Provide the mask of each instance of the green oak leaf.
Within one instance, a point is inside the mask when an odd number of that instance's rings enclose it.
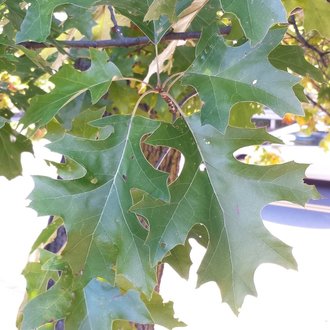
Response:
[[[0,176],[4,176],[9,180],[14,178],[22,173],[21,156],[22,152],[28,152],[33,153],[33,150],[31,141],[11,128],[9,124],[5,122],[5,120],[0,117],[0,160]]]
[[[182,0],[178,2],[176,6],[175,5],[177,1],[173,0],[166,1],[162,0],[147,0],[143,1],[137,0],[119,0],[115,1],[112,1],[113,6],[122,14],[130,19],[154,44],[158,43],[170,28],[171,24],[170,22],[187,6],[191,3],[191,0]],[[149,8],[155,8],[156,12]],[[146,20],[150,20],[147,24]],[[164,14],[166,15],[159,15]]]
[[[99,130],[98,128],[91,125],[89,123],[93,121],[101,118],[105,111],[105,108],[103,108],[98,110],[94,109],[88,109],[82,112],[77,116],[74,119],[72,123],[72,128],[70,132],[70,134],[77,136],[86,138],[90,139],[94,139],[98,136]]]
[[[144,299],[145,304],[149,311],[151,316],[154,323],[162,326],[168,329],[172,329],[178,327],[182,327],[187,326],[182,322],[177,320],[174,316],[173,302],[169,301],[169,302],[164,303],[161,295],[156,292],[154,292],[150,300]]]
[[[64,30],[67,30],[71,28],[76,28],[80,31],[79,32],[86,36],[89,40],[93,38],[92,29],[95,24],[93,17],[92,13],[93,14],[91,10],[86,10],[86,8],[80,7],[74,5],[70,5],[65,7],[65,11],[68,15],[68,19],[64,22]]]
[[[55,234],[58,228],[62,225],[63,225],[63,219],[59,218],[56,219],[54,219],[45,229],[44,228],[37,238],[31,248],[30,253],[31,254],[38,248],[42,245],[48,243],[51,238],[54,237],[55,239]]]
[[[49,145],[49,149],[70,158],[85,168],[86,174],[83,178],[72,180],[56,180],[44,177],[34,177],[35,188],[31,195],[31,206],[43,215],[58,215],[63,219],[68,236],[68,242],[63,252],[63,257],[69,264],[74,274],[81,283],[85,283],[91,279],[100,276],[113,283],[115,274],[122,274],[138,288],[147,294],[151,293],[155,284],[155,270],[149,263],[149,249],[144,243],[147,232],[138,221],[133,213],[128,211],[132,204],[130,190],[136,188],[146,191],[155,197],[168,201],[167,174],[156,170],[148,163],[141,152],[140,141],[143,135],[152,133],[160,123],[142,117],[120,116],[113,115],[94,122],[94,126],[103,127],[111,125],[115,131],[109,137],[103,140],[91,140],[77,137],[67,134],[61,139]]]
[[[143,294],[141,294],[141,298],[145,304],[150,314],[152,319],[155,324],[161,325],[169,329],[172,329],[176,327],[185,326],[184,322],[181,322],[174,317],[173,302],[170,301],[165,304],[161,296],[158,292],[154,291],[150,299]],[[122,276],[118,276],[116,279],[116,286],[120,288],[122,291],[126,292],[130,290],[135,289],[130,282]],[[119,326],[118,330],[122,330]],[[132,330],[132,327],[128,328]]]
[[[305,76],[309,75],[314,79],[320,82],[324,81],[321,71],[311,64],[307,62],[304,56],[304,50],[300,47],[295,45],[289,46],[282,45],[278,45],[269,55],[269,60],[272,65],[277,68],[281,70],[287,71],[287,69],[291,69],[294,72],[300,75]]]
[[[146,242],[150,249],[152,263],[157,264],[173,247],[184,243],[192,227],[200,223],[208,229],[209,241],[206,253],[198,271],[198,285],[214,280],[220,288],[223,300],[229,304],[236,313],[247,294],[256,294],[253,278],[256,268],[262,263],[270,262],[294,269],[296,265],[291,253],[291,248],[270,234],[264,226],[260,217],[260,210],[271,201],[286,200],[303,205],[311,196],[316,196],[315,190],[302,183],[306,165],[290,163],[273,166],[258,166],[241,163],[232,155],[236,150],[245,146],[260,144],[265,141],[278,142],[275,138],[270,136],[262,129],[247,129],[228,127],[225,136],[210,125],[201,126],[199,114],[186,119],[189,127],[181,120],[176,121],[174,125],[162,125],[146,142],[156,145],[167,145],[180,150],[185,155],[185,163],[182,174],[170,187],[171,199],[170,203],[154,199],[147,194],[133,197],[135,202],[140,200],[130,209],[146,218],[151,226]]]
[[[268,1],[260,0],[219,0],[222,8],[226,12],[231,12],[237,16],[247,37],[251,40],[251,44],[255,45],[263,40],[271,26],[278,23],[286,23],[286,12],[281,1],[279,0]]]
[[[45,278],[43,282],[38,284],[43,284],[43,288],[39,289],[40,293],[35,297],[31,297],[31,298],[24,307],[22,324],[21,328],[24,330],[35,329],[42,325],[62,319],[67,315],[72,307],[74,296],[72,293],[73,287],[72,274],[68,265],[57,256],[55,256],[44,263],[42,269]],[[31,281],[35,282],[39,280],[40,274],[38,270],[38,266],[34,266],[32,269],[28,267],[25,275],[31,283]],[[57,267],[61,272],[61,276],[57,281],[50,289],[46,291],[47,280],[51,273],[55,273],[55,277],[51,276],[54,280],[57,275]],[[34,275],[30,272],[37,272]]]
[[[81,7],[84,7],[87,12],[88,7],[99,4],[106,3],[108,1],[94,0],[31,0],[25,17],[21,25],[20,31],[16,34],[16,42],[18,43],[30,40],[38,42],[42,42],[46,40],[50,33],[52,17],[54,10],[58,7],[62,5],[69,4]]]
[[[73,302],[72,310],[65,322],[66,329],[113,329],[113,322],[116,320],[126,320],[141,324],[147,324],[154,323],[147,308],[137,292],[133,290],[130,290],[124,293],[120,292],[119,288],[115,287],[104,281],[92,279],[84,289],[76,293],[76,296]]]
[[[188,240],[187,240],[184,245],[178,245],[176,246],[170,251],[170,255],[166,256],[163,260],[163,262],[167,263],[183,278],[187,280],[188,280],[189,276],[189,271],[192,264],[192,262],[190,258],[191,247]]]
[[[89,70],[82,72],[73,69],[71,65],[65,65],[49,80],[57,86],[49,93],[41,96],[37,96],[32,99],[31,104],[21,121],[25,127],[31,124],[35,124],[41,126],[46,124],[65,106],[87,90],[91,91],[90,92],[93,105],[106,93],[110,86],[113,78],[121,76],[119,69],[111,62],[108,62],[108,55],[103,51],[98,51],[91,48],[90,52],[92,63]]]
[[[240,102],[242,103],[235,104],[232,109],[230,114],[229,125],[231,126],[245,128],[255,128],[255,124],[251,121],[251,117],[256,114],[260,114],[263,112],[263,108],[260,104],[252,102]]]
[[[305,0],[282,0],[284,5],[289,13],[296,8],[302,8],[304,11],[304,26],[306,31],[315,30],[319,31],[319,33],[325,37],[330,38],[330,27],[328,22],[330,15],[330,5],[329,1],[323,0],[317,0],[313,1]]]
[[[176,6],[177,0],[154,0],[150,6],[144,18],[145,21],[156,20],[158,20],[162,15],[166,15],[170,21],[171,22],[175,21],[176,17]]]
[[[222,132],[227,128],[230,109],[237,103],[246,101],[257,102],[267,106],[282,116],[288,112],[296,114],[302,114],[301,105],[292,90],[292,86],[299,82],[298,78],[274,68],[268,61],[268,53],[282,40],[284,29],[276,29],[270,31],[261,43],[253,48],[247,43],[237,47],[228,47],[220,36],[207,30],[203,35],[197,47],[196,58],[183,77],[183,83],[195,87],[204,104],[201,115],[203,124],[211,124]]]
[[[170,27],[170,23],[167,17],[163,16],[156,20],[153,20],[148,23],[145,22],[145,16],[148,12],[149,8],[153,1],[151,0],[140,1],[138,0],[118,0],[113,3],[116,9],[122,14],[130,19],[153,43],[157,44],[168,30]]]

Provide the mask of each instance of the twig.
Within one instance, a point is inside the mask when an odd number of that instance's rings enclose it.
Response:
[[[187,101],[198,94],[196,91],[193,91],[183,97],[180,101],[179,103],[178,101],[178,105],[182,108]]]
[[[321,105],[319,103],[312,99],[312,97],[307,94],[306,93],[306,97],[311,103],[322,111],[329,115],[330,115],[329,111],[326,109]]]
[[[114,32],[117,39],[120,39],[124,37],[121,27],[118,25],[113,6],[109,5],[108,7],[110,12],[111,19],[113,23],[114,27],[113,25],[112,31]]]
[[[94,41],[86,40],[59,41],[57,41],[57,44],[67,48],[99,48],[122,47],[130,47],[150,44],[151,42],[149,38],[145,36],[139,37],[124,37],[115,39],[107,40],[98,40]],[[179,40],[196,40],[200,38],[202,32],[181,32],[183,33],[170,32],[165,35],[162,39],[162,41]],[[39,49],[57,46],[50,42],[41,43],[35,42],[31,42],[23,42],[19,44],[27,48],[32,49]],[[219,33],[221,35],[228,35],[231,30],[231,27],[220,28]]]
[[[313,45],[308,42],[300,32],[297,25],[294,15],[291,15],[288,20],[290,24],[292,24],[294,28],[296,35],[296,40],[297,40],[302,43],[305,47],[310,49],[317,53],[319,56],[321,61],[324,66],[327,66],[326,61],[325,63],[324,56],[325,56],[329,53],[327,52],[323,52]]]

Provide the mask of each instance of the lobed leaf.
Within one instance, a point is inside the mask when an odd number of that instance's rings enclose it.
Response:
[[[0,160],[0,175],[4,176],[9,180],[14,178],[22,173],[21,156],[22,152],[28,152],[33,153],[33,150],[31,141],[11,128],[4,118],[0,117]]]
[[[96,103],[108,90],[114,77],[122,76],[119,70],[112,62],[108,62],[107,52],[91,49],[90,52],[92,63],[89,70],[82,72],[73,69],[71,65],[64,65],[57,74],[51,77],[50,81],[56,85],[56,88],[49,93],[44,95],[33,97],[31,104],[21,121],[26,128],[29,124],[34,124],[39,127],[46,124],[65,106],[87,90],[89,90],[91,95],[92,103]]]
[[[305,60],[304,51],[301,47],[293,45],[291,46],[278,45],[269,55],[269,60],[272,65],[277,68],[281,70],[287,71],[289,69],[298,74],[302,76],[310,76],[317,81],[322,82],[324,79],[320,70]]]
[[[284,32],[282,29],[270,30],[263,42],[253,48],[247,43],[237,47],[228,47],[220,36],[210,31],[204,33],[197,47],[196,58],[183,77],[183,83],[195,87],[204,104],[201,116],[203,124],[209,123],[222,132],[227,128],[230,110],[236,103],[246,101],[257,102],[267,106],[282,116],[288,112],[296,114],[302,114],[301,105],[292,90],[292,86],[298,82],[297,78],[287,73],[275,69],[268,61],[268,55],[281,40]]]
[[[62,5],[69,4],[81,7],[85,7],[85,11],[90,6],[99,4],[106,3],[106,1],[98,0],[31,0],[25,17],[21,25],[20,31],[16,34],[16,42],[18,43],[31,40],[38,42],[45,42],[50,33],[52,17],[54,10],[58,7]]]
[[[168,200],[168,191],[166,183],[167,174],[155,170],[145,159],[140,148],[140,141],[143,135],[151,133],[158,127],[159,123],[141,117],[119,116],[110,116],[93,123],[99,127],[113,125],[114,133],[104,140],[92,140],[66,135],[61,139],[51,144],[49,148],[70,158],[85,168],[86,174],[83,178],[75,180],[55,180],[44,177],[34,177],[36,187],[31,196],[32,201],[31,206],[41,214],[58,215],[63,218],[68,237],[68,242],[63,252],[64,261],[67,261],[78,281],[86,284],[91,278],[102,277],[113,283],[116,274],[122,274],[139,289],[149,295],[153,290],[155,283],[155,270],[149,263],[149,249],[144,243],[146,231],[133,214],[128,211],[131,206],[130,188],[138,188],[146,191],[156,198]]]
[[[142,324],[148,324],[153,323],[153,321],[148,310],[136,290],[130,290],[124,293],[123,293],[116,287],[111,286],[109,283],[96,279],[92,279],[85,288],[77,293],[73,303],[73,309],[70,315],[66,320],[65,324],[68,329],[107,329],[112,330],[114,321],[117,320],[125,320]]]
[[[173,247],[184,243],[191,229],[197,224],[202,224],[208,229],[209,241],[206,254],[198,271],[198,285],[214,280],[220,288],[223,299],[236,313],[246,294],[256,294],[253,278],[255,270],[261,263],[271,262],[295,269],[296,265],[291,253],[291,248],[271,235],[263,225],[259,211],[268,203],[279,200],[287,200],[297,203],[303,204],[312,196],[316,196],[315,191],[302,183],[306,165],[289,163],[281,165],[260,167],[244,164],[236,160],[232,153],[244,146],[260,144],[266,141],[277,141],[263,130],[228,127],[224,135],[210,125],[201,126],[199,115],[194,115],[186,119],[188,126],[181,120],[176,121],[174,127],[167,125],[161,126],[146,142],[158,145],[166,145],[179,149],[185,155],[185,166],[178,180],[170,186],[171,199],[170,203],[155,199],[147,194],[133,197],[136,203],[131,209],[135,212],[147,218],[150,224],[150,229],[146,242],[149,247],[153,264],[157,264]]]
[[[286,23],[286,12],[281,1],[279,0],[268,1],[260,0],[248,0],[244,1],[238,0],[219,0],[222,8],[226,12],[230,12],[236,15],[238,18],[246,35],[246,37],[250,39],[252,45],[254,46],[263,40],[267,34],[271,26],[280,23]]]
[[[166,15],[170,21],[171,22],[173,22],[176,18],[176,6],[177,0],[154,0],[150,6],[144,18],[145,21],[154,20],[158,20],[162,15]]]

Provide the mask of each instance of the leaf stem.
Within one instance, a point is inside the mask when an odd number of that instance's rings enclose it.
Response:
[[[172,87],[175,82],[183,76],[184,72],[180,72],[176,73],[170,76],[163,82],[162,87],[164,90],[166,86],[174,77],[176,77],[172,83],[167,89],[166,91],[169,92],[169,91]]]
[[[113,25],[112,31],[115,33],[116,39],[120,39],[124,37],[121,27],[118,25],[114,10],[113,6],[109,5],[108,7],[110,12],[111,20],[112,21],[114,26]]]
[[[147,85],[150,89],[154,89],[154,87],[152,85],[137,78],[129,77],[117,77],[112,80],[114,81],[123,81],[127,80],[130,81],[135,81],[140,83],[144,85]]]
[[[160,74],[160,70],[158,58],[159,54],[158,53],[158,44],[155,44],[155,52],[156,56],[155,61],[156,59],[156,63],[157,73],[156,71],[157,77],[157,86],[160,87],[161,85]]]
[[[150,94],[155,94],[158,92],[154,90],[149,90],[147,91],[140,96],[136,103],[132,112],[132,117],[134,117],[138,108],[138,107],[141,102],[143,98]]]
[[[178,103],[175,99],[175,98],[170,95],[169,93],[164,91],[164,92],[161,93],[164,95],[171,100],[171,101],[174,105],[181,115],[181,116],[186,117],[186,116],[182,109]]]

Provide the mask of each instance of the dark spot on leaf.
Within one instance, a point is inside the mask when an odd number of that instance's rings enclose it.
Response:
[[[127,183],[127,177],[124,173],[122,176],[122,177],[125,183],[126,181]]]

